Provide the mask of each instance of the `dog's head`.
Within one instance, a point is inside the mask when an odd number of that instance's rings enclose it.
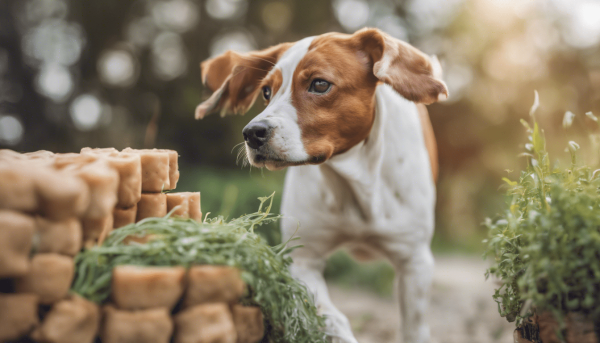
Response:
[[[408,44],[395,39],[376,29],[363,29],[352,35],[333,33],[304,39],[294,43],[284,43],[265,50],[243,54],[230,51],[201,63],[203,83],[213,92],[211,97],[196,108],[196,118],[200,119],[210,112],[230,112],[242,114],[249,109],[260,94],[268,106],[244,128],[243,133],[250,163],[255,166],[276,169],[294,165],[322,163],[333,156],[344,152],[367,138],[373,124],[375,112],[375,88],[380,83],[387,83],[406,99],[419,103],[429,104],[447,98],[449,92],[441,78],[441,69],[437,60],[426,55]]]

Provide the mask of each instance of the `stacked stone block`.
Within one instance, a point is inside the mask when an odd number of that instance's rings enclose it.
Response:
[[[74,157],[68,154],[58,156],[46,151],[27,154],[21,154],[8,150],[0,150],[0,341],[11,341],[40,330],[40,310],[53,314],[58,303],[65,301],[70,302],[69,291],[74,273],[74,257],[82,247],[83,237],[82,224],[84,220],[110,212],[111,198],[101,199],[101,193],[112,191],[109,184],[107,190],[99,189],[98,184],[106,180],[114,183],[115,173],[104,164],[98,165],[96,170],[79,165],[66,168],[67,161]]]
[[[113,273],[111,303],[103,307],[104,319],[101,331],[102,343],[129,342],[167,343],[172,341],[176,343],[208,343],[212,342],[233,343],[255,343],[260,341],[264,334],[263,316],[259,308],[242,306],[238,303],[246,288],[237,269],[224,266],[193,266],[187,271],[181,267],[156,267],[118,266]]]
[[[74,257],[82,249],[102,242],[113,229],[150,217],[163,216],[175,208],[174,215],[201,221],[200,193],[162,193],[174,189],[179,178],[176,152],[168,150],[98,149],[83,148],[81,153],[56,154],[44,151],[23,154],[8,150],[0,150],[0,342],[15,341],[26,337],[41,342],[93,342],[99,334],[105,342],[169,342],[173,336],[175,342],[256,342],[263,337],[262,316],[258,308],[246,308],[235,304],[245,288],[237,270],[221,267],[198,266],[186,271],[183,267],[161,268],[119,267],[114,271],[112,304],[101,307],[69,292],[74,274]]]

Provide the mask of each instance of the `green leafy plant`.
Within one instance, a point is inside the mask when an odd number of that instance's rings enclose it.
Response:
[[[596,320],[600,319],[600,222],[600,172],[583,163],[578,163],[577,153],[581,146],[574,142],[569,142],[567,149],[572,157],[568,167],[551,166],[544,133],[539,127],[534,115],[537,105],[533,106],[531,113],[533,124],[522,121],[529,135],[529,141],[526,145],[527,151],[521,155],[527,158],[527,166],[515,182],[505,178],[508,209],[494,220],[488,218],[485,223],[489,231],[487,255],[494,257],[494,263],[485,276],[493,275],[502,282],[492,298],[497,302],[500,314],[518,325],[535,311],[550,311],[562,325],[565,314],[572,311],[581,312]],[[569,111],[565,116],[564,127],[570,126],[574,116]],[[597,150],[592,141],[592,149]],[[590,119],[596,118],[588,113]]]
[[[268,246],[262,238],[253,232],[256,227],[278,220],[281,216],[270,213],[273,200],[272,196],[261,198],[258,212],[227,221],[222,217],[207,219],[202,223],[191,220],[172,218],[168,215],[162,218],[149,218],[113,231],[102,245],[84,251],[76,257],[76,274],[72,290],[90,300],[100,303],[106,301],[109,296],[113,268],[118,265],[165,266],[181,265],[186,267],[197,264],[226,265],[238,267],[243,271],[242,276],[250,290],[241,302],[260,306],[265,317],[267,325],[266,339],[273,342],[299,342],[310,343],[327,341],[323,331],[325,318],[318,314],[312,297],[305,287],[296,281],[287,270],[292,261],[288,254],[294,247],[288,248],[287,242],[273,247]],[[153,235],[153,239],[144,244],[125,244],[124,239],[129,236],[144,236]]]

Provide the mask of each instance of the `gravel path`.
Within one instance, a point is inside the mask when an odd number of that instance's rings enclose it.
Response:
[[[432,343],[492,343],[496,342],[509,343],[513,342],[512,335],[515,326],[499,316],[496,303],[492,299],[494,285],[492,281],[485,281],[484,272],[488,263],[477,258],[461,257],[436,257],[436,267],[429,311],[429,319],[432,335]],[[357,339],[361,343],[385,343],[396,342],[396,331],[399,325],[399,316],[393,299],[382,298],[365,291],[344,289],[332,284],[330,288],[330,295],[339,309],[349,317]]]

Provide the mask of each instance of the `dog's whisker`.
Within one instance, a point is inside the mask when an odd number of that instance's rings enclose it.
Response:
[[[236,156],[236,165],[241,165],[242,169],[248,165],[248,158],[247,151],[245,147],[244,142],[238,144],[233,148],[238,150]]]
[[[243,158],[242,156],[243,167],[250,165],[247,150],[243,148],[242,153]]]
[[[246,142],[241,142],[237,144],[232,148],[231,153],[233,153],[233,151],[241,145],[245,143]]]
[[[243,150],[245,149],[242,149],[238,148],[237,156],[237,160],[239,160]]]
[[[235,163],[239,166],[242,166],[243,169],[246,165],[246,158],[240,151],[240,155],[238,157],[237,163]]]
[[[237,155],[236,161],[236,165],[240,165],[240,162],[243,162],[242,157],[242,153],[240,150]]]

